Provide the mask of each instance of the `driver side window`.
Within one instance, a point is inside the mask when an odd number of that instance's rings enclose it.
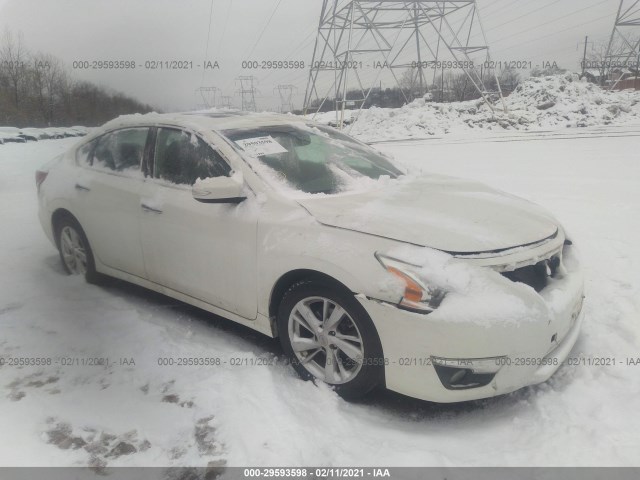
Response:
[[[159,128],[156,141],[154,176],[175,184],[188,185],[193,185],[198,178],[206,178],[229,175],[232,170],[220,154],[197,136],[182,130],[167,128]]]

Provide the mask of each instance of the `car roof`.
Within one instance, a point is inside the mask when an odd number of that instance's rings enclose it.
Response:
[[[161,125],[168,125],[183,126],[197,131],[237,129],[251,128],[270,125],[283,125],[306,121],[301,117],[267,112],[261,113],[245,112],[234,110],[226,110],[220,111],[211,110],[202,111],[160,114],[156,113],[125,115],[119,117],[106,123],[102,128],[107,129],[138,126]]]

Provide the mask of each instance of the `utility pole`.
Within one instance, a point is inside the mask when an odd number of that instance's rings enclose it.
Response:
[[[257,111],[255,97],[257,90],[254,84],[258,82],[255,76],[240,76],[236,78],[236,84],[240,86],[237,91],[241,96],[241,111]]]
[[[581,79],[585,76],[586,66],[586,59],[588,40],[588,36],[585,36],[584,47],[584,51],[582,63],[582,70],[580,78]]]

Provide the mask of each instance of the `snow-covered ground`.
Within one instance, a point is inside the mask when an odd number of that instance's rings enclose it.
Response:
[[[366,141],[412,138],[425,138],[453,133],[477,136],[508,131],[536,131],[552,129],[640,123],[640,91],[608,91],[578,78],[576,74],[568,73],[563,75],[529,78],[521,82],[513,93],[503,100],[508,112],[504,113],[501,102],[493,112],[483,100],[446,103],[437,103],[418,99],[400,108],[372,108],[359,112],[352,110],[345,112],[345,117],[349,122],[354,114],[358,118],[348,129],[349,133]],[[334,111],[309,116],[323,123],[335,122],[337,118]]]
[[[37,221],[34,169],[75,142],[70,139],[0,146],[0,208],[2,248],[0,254],[0,392],[0,465],[167,465],[324,465],[469,466],[474,465],[599,466],[640,465],[640,417],[635,410],[640,393],[640,365],[627,365],[627,358],[640,358],[640,161],[640,127],[627,126],[531,133],[490,131],[479,137],[449,135],[428,140],[380,144],[380,148],[413,168],[476,179],[544,205],[559,216],[580,248],[587,277],[584,330],[571,356],[582,363],[565,366],[547,383],[495,399],[459,405],[434,405],[382,391],[361,404],[344,402],[328,388],[299,381],[283,362],[277,342],[162,296],[116,281],[97,287],[63,274],[56,251],[47,241]],[[160,366],[158,358],[201,357],[221,360],[221,366]],[[52,365],[26,367],[7,365],[20,358],[52,359]],[[110,366],[81,365],[94,358],[109,358]],[[601,358],[616,358],[616,365],[594,365]],[[259,358],[269,365],[251,365]]]

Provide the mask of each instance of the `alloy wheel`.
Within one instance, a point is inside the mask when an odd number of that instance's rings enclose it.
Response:
[[[86,274],[87,270],[87,255],[85,246],[79,233],[72,227],[66,224],[60,231],[60,245],[62,257],[65,265],[71,274],[78,275]]]
[[[292,349],[298,361],[313,376],[330,384],[342,384],[348,382],[357,376],[361,369],[364,356],[364,349],[362,336],[355,322],[343,307],[334,301],[324,297],[315,296],[302,299],[292,308],[288,321],[288,331]]]

